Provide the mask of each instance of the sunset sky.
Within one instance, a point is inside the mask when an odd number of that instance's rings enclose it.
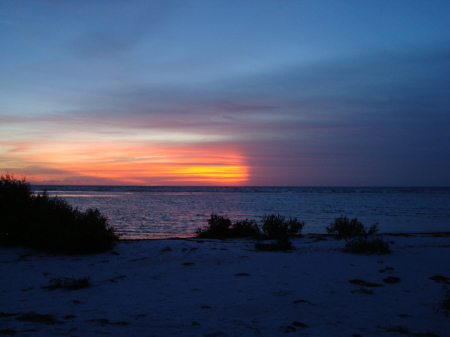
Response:
[[[267,1],[263,0],[147,1],[37,1],[1,0],[0,5],[0,173],[13,173],[34,183],[49,184],[324,186],[450,186],[450,1],[360,1]]]

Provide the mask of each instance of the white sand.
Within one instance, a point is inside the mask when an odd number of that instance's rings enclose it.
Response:
[[[429,279],[436,275],[450,277],[450,237],[437,237],[418,235],[411,237],[383,236],[386,240],[395,241],[391,255],[357,255],[341,252],[344,242],[331,239],[315,242],[315,236],[308,235],[293,240],[296,250],[292,252],[259,252],[254,250],[254,240],[160,240],[120,242],[114,250],[118,255],[110,253],[84,256],[62,256],[45,254],[22,248],[0,248],[0,334],[16,332],[16,336],[50,336],[54,335],[81,336],[281,336],[287,333],[298,336],[450,336],[450,318],[438,306],[443,297],[443,284]],[[76,290],[48,290],[40,288],[49,284],[50,279],[58,277],[90,278],[92,287]],[[53,315],[59,322],[55,324],[19,321],[21,314],[30,312]],[[363,287],[350,283],[353,278],[384,285],[381,287]],[[401,281],[392,285],[382,281],[389,276],[399,277]],[[374,291],[366,295],[363,290]]]

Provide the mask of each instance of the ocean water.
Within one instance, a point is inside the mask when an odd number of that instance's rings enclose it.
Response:
[[[229,218],[233,221],[245,219],[254,219],[259,222],[264,214],[281,214],[287,217],[294,217],[306,223],[302,233],[326,233],[325,228],[337,217],[344,215],[350,218],[357,218],[366,226],[378,224],[380,232],[399,233],[430,232],[450,231],[450,188],[393,188],[287,187],[128,187],[106,186],[33,186],[36,193],[46,189],[50,196],[57,196],[63,198],[70,204],[83,210],[89,208],[97,208],[108,217],[110,225],[114,226],[125,239],[139,239],[180,238],[193,237],[197,228],[205,226],[211,213],[215,213]]]

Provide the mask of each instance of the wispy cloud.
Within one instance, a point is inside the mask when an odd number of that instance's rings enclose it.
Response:
[[[390,9],[364,4],[278,4],[262,1],[257,5],[202,2],[129,3],[119,1],[111,4],[66,2],[50,7],[33,4],[22,7],[0,5],[12,17],[0,16],[0,24],[9,29],[0,33],[1,50],[0,109],[0,163],[2,169],[30,174],[33,169],[35,180],[65,182],[151,184],[220,184],[220,172],[224,183],[267,185],[329,185],[450,184],[446,173],[450,167],[449,55],[448,20],[444,20],[447,7],[441,3],[423,10],[420,2],[411,2],[407,16],[396,4],[384,4]]]

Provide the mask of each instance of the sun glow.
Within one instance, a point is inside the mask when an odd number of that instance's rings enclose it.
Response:
[[[116,184],[149,185],[242,185],[248,181],[249,173],[243,157],[237,154],[235,150],[222,146],[218,148],[205,147],[200,145],[181,147],[165,147],[144,146],[140,144],[79,144],[40,144],[29,145],[24,151],[15,155],[26,155],[29,169],[14,169],[14,173],[27,175],[30,180],[36,183],[85,184]]]

